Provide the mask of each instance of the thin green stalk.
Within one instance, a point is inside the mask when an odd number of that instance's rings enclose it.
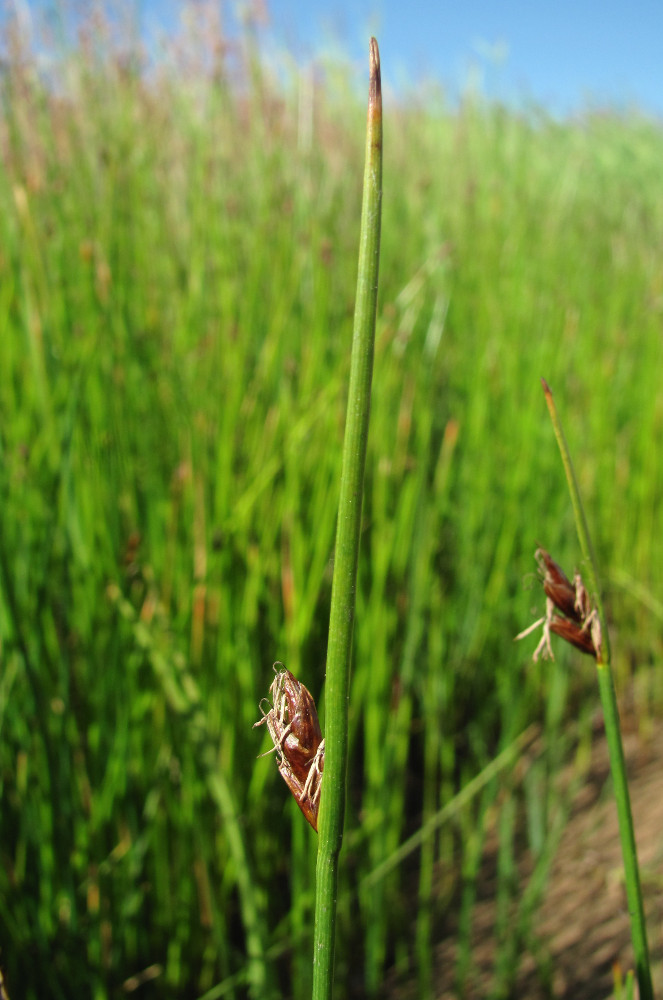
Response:
[[[319,838],[317,866],[313,972],[313,1000],[329,1000],[332,994],[337,890],[338,859],[342,841],[347,763],[348,698],[358,556],[360,536],[364,472],[369,421],[379,263],[382,179],[382,104],[379,53],[376,39],[370,40],[370,68],[366,152],[357,287],[348,402],[343,452],[328,644],[325,701],[325,764],[319,820]]]
[[[542,380],[546,400],[562,459],[573,506],[577,532],[585,562],[586,580],[601,623],[601,643],[597,657],[598,681],[603,710],[618,817],[624,865],[626,889],[636,969],[641,1000],[653,1000],[653,992],[644,911],[632,815],[617,703],[611,666],[608,633],[600,591],[598,570],[579,490],[568,447],[550,388],[546,382]]]

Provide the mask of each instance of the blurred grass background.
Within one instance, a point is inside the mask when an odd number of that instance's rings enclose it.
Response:
[[[198,20],[149,66],[136,38],[101,19],[84,24],[74,48],[57,48],[46,79],[32,50],[8,29],[3,67],[0,138],[0,954],[11,998],[308,996],[316,840],[286,790],[254,724],[278,658],[310,688],[324,715],[324,662],[357,254],[365,110],[338,73],[273,73],[261,58],[250,29],[230,40],[219,23]],[[537,542],[571,572],[578,557],[570,505],[538,378],[545,374],[557,396],[602,564],[612,585],[608,600],[619,683],[643,732],[661,697],[661,496],[663,261],[663,135],[659,123],[605,112],[567,121],[468,100],[455,110],[431,98],[386,102],[382,270],[351,699],[351,763],[337,952],[339,998],[377,994],[386,974],[435,996],[434,944],[445,933],[458,934],[457,992],[471,979],[470,935],[479,863],[488,826],[498,830],[494,996],[508,994],[565,810],[556,771],[588,733],[597,702],[592,663],[559,648],[557,662],[532,665],[528,644],[512,640],[543,606],[532,577]],[[519,894],[514,858],[528,847],[536,860],[529,893]],[[388,866],[398,846],[428,822],[434,831],[398,865]],[[539,750],[524,772],[517,739],[536,722]],[[454,797],[477,775],[486,776],[456,809]],[[486,770],[509,747],[508,766]]]

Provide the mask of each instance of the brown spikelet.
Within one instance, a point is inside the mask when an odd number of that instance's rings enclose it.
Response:
[[[599,658],[601,653],[601,629],[598,615],[592,604],[579,572],[575,571],[573,583],[545,549],[539,547],[534,554],[540,570],[544,592],[546,596],[546,615],[518,635],[516,639],[523,638],[542,625],[542,636],[533,654],[535,662],[540,656],[554,658],[550,641],[551,632],[558,635],[586,654]]]
[[[314,700],[306,687],[288,670],[281,664],[276,664],[279,668],[270,689],[272,705],[254,726],[267,725],[277,756],[279,770],[305,817],[316,832],[324,759],[324,743]]]

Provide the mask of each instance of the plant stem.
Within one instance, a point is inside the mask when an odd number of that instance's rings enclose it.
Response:
[[[599,689],[602,704],[618,818],[624,865],[626,890],[640,1000],[653,1000],[653,993],[646,928],[637,854],[618,710],[610,659],[610,649],[607,626],[600,592],[597,565],[577,482],[568,447],[550,388],[542,378],[543,389],[562,459],[573,506],[577,532],[585,563],[586,576],[594,606],[599,614],[601,629],[601,645],[597,657]]]
[[[328,1000],[332,995],[338,863],[343,831],[347,761],[348,698],[365,461],[369,421],[379,263],[382,180],[382,104],[379,53],[376,39],[370,40],[370,70],[366,149],[357,288],[347,413],[343,452],[330,616],[325,698],[325,759],[319,820],[313,970],[313,1000]]]

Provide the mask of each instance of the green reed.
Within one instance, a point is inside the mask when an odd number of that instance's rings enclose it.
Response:
[[[597,673],[605,726],[618,819],[624,867],[625,884],[636,970],[640,996],[648,1000],[654,996],[652,982],[644,907],[625,759],[622,741],[620,720],[611,661],[611,651],[607,622],[603,604],[601,581],[589,529],[571,456],[552,392],[544,380],[543,389],[563,464],[573,508],[577,533],[583,557],[583,568],[592,602],[599,619],[601,640],[596,658]]]
[[[364,134],[353,123],[364,116],[350,88],[302,73],[273,79],[246,35],[233,40],[203,28],[148,74],[97,24],[99,45],[78,45],[52,63],[53,89],[43,85],[30,52],[15,50],[1,82],[0,162],[0,965],[25,997],[109,996],[146,975],[164,995],[309,996],[317,842],[262,751],[253,726],[272,660],[281,659],[309,686],[321,709],[353,307]],[[574,741],[565,726],[571,710],[583,725],[593,714],[594,678],[560,664],[532,668],[512,642],[534,603],[525,583],[537,538],[570,563],[571,516],[551,483],[558,472],[536,417],[540,372],[570,392],[583,419],[569,430],[599,559],[623,582],[615,617],[624,663],[657,664],[661,645],[644,597],[661,592],[658,521],[663,472],[655,447],[660,425],[660,129],[644,120],[588,115],[575,124],[471,102],[451,111],[432,97],[388,106],[380,283],[348,723],[348,795],[336,934],[336,989],[379,991],[389,968],[396,980],[436,983],[436,942],[447,933],[459,939],[457,982],[473,977],[472,908],[483,829],[507,804],[543,872],[551,823],[561,804],[554,777]],[[515,745],[534,719],[542,728],[541,754],[527,781],[494,775],[490,764]],[[505,819],[498,891],[526,917],[533,905],[514,884],[507,852],[516,843]],[[389,865],[403,844],[423,830],[432,831],[396,866]],[[502,984],[515,974],[516,957],[494,970]],[[458,899],[464,900],[459,927],[446,923]],[[659,672],[652,673],[651,698],[661,698]],[[382,869],[379,889],[362,881]]]
[[[345,427],[331,601],[325,694],[326,713],[325,744],[325,767],[321,805],[317,866],[312,996],[318,1000],[331,997],[333,989],[338,870],[344,828],[348,749],[348,704],[359,551],[362,522],[363,486],[370,416],[379,266],[382,187],[383,134],[380,62],[377,41],[372,37],[370,44],[369,90],[365,163],[358,272],[346,423]]]

